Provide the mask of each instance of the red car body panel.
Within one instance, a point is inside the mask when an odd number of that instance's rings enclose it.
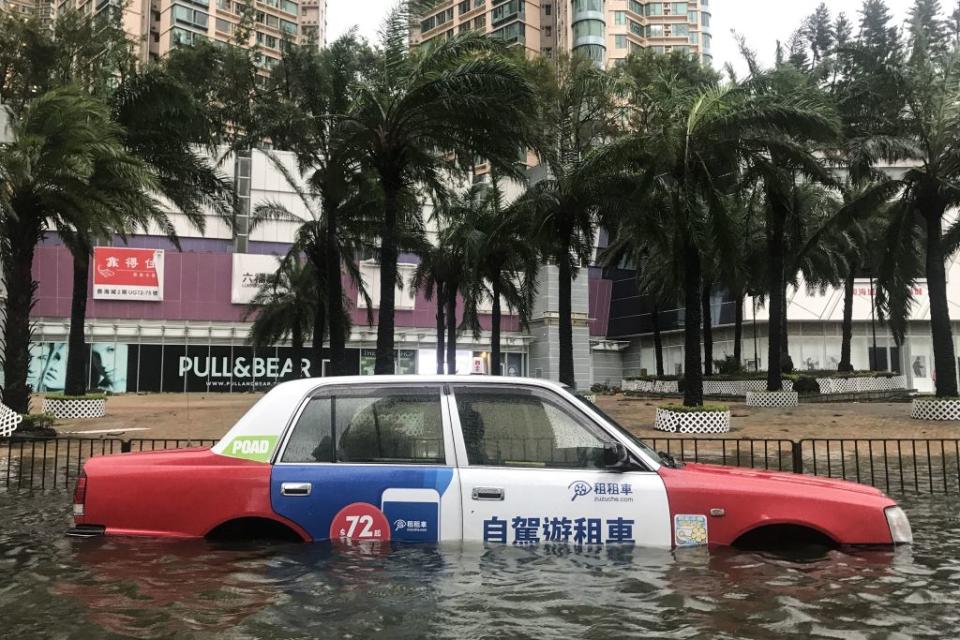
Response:
[[[218,455],[205,448],[184,449],[93,457],[84,466],[87,485],[83,516],[76,518],[76,524],[106,524],[106,534],[160,537],[203,537],[220,524],[240,517],[260,517],[284,523],[308,542],[311,538],[299,525],[275,513],[270,502],[270,483],[271,465]]]
[[[679,469],[662,467],[659,471],[666,488],[672,519],[676,514],[705,514],[708,518],[708,541],[710,545],[730,545],[747,532],[766,525],[791,524],[812,528],[841,544],[893,544],[890,530],[884,514],[884,508],[897,505],[894,501],[875,488],[850,482],[789,473],[690,463]],[[723,515],[710,515],[714,509],[723,509]]]

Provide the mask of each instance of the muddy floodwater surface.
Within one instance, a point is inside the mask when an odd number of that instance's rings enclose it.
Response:
[[[960,638],[960,499],[940,497],[904,500],[917,540],[912,548],[829,551],[810,549],[784,554],[699,549],[668,551],[623,547],[578,551],[565,547],[400,546],[380,548],[309,545],[233,545],[129,539],[69,539],[64,536],[70,504],[66,494],[0,493],[0,638],[457,638],[679,638],[690,639],[803,637],[861,639]]]

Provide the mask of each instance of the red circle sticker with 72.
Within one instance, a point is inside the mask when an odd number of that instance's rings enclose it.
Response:
[[[390,541],[390,527],[385,515],[375,506],[368,503],[356,502],[343,507],[332,520],[330,530],[330,540],[371,541]]]

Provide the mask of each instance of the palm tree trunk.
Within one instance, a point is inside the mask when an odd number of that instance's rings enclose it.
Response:
[[[7,287],[7,297],[5,303],[4,346],[4,359],[3,363],[4,377],[3,403],[19,413],[29,413],[30,390],[27,381],[30,357],[29,350],[31,333],[30,324],[30,314],[34,301],[35,283],[32,278],[32,267],[37,235],[15,222],[8,220],[6,236],[10,241],[9,247],[2,253],[4,281]]]
[[[575,377],[573,355],[572,322],[572,276],[569,256],[561,252],[561,258],[558,262],[558,268],[559,344],[559,381],[575,389]]]
[[[704,281],[701,295],[704,351],[703,354],[703,370],[705,376],[711,376],[713,372],[713,349],[712,326],[711,293],[710,286]]]
[[[703,378],[701,370],[701,316],[701,281],[700,256],[697,248],[687,240],[684,244],[684,293],[685,315],[684,338],[685,345],[684,362],[684,406],[699,406],[703,404]]]
[[[445,317],[446,296],[444,284],[438,281],[436,284],[436,348],[437,373],[441,375],[445,373],[445,328],[446,324]]]
[[[498,278],[494,278],[492,282],[492,292],[493,300],[492,305],[491,328],[491,369],[490,374],[497,376],[501,375],[501,322],[502,311],[500,301],[500,282]]]
[[[325,310],[322,305],[317,304],[317,310],[313,317],[312,340],[313,368],[312,372],[314,377],[321,377],[323,374],[323,345],[324,335],[326,331],[325,320]],[[338,375],[337,370],[333,369],[327,373],[333,375]]]
[[[292,353],[291,358],[294,365],[294,374],[295,378],[304,378],[302,364],[304,349],[304,335],[299,323],[299,317],[298,321],[295,325],[291,333]]]
[[[854,280],[857,269],[857,265],[855,261],[851,261],[847,275],[844,283],[844,301],[842,325],[842,332],[840,361],[838,365],[838,371],[843,372],[848,372],[853,371],[851,359],[852,327],[853,304],[854,298]]]
[[[65,384],[64,393],[70,396],[81,396],[86,393],[88,380],[87,359],[87,350],[84,337],[89,267],[89,253],[84,249],[79,249],[73,253],[73,271],[71,312]]]
[[[395,352],[394,348],[395,316],[395,291],[397,275],[398,243],[397,233],[399,198],[399,187],[383,180],[385,202],[383,226],[381,233],[380,267],[381,275],[376,356],[374,373],[378,375],[391,375],[395,373]]]
[[[926,241],[926,274],[929,291],[931,327],[932,334],[936,393],[937,397],[958,397],[955,355],[949,313],[943,252],[941,222],[945,207],[930,207],[924,209],[927,226]]]
[[[784,284],[782,295],[782,325],[781,348],[781,371],[786,372],[788,361],[792,371],[793,365],[789,349],[789,332],[788,313],[787,290],[786,284]]]
[[[663,359],[663,349],[662,338],[659,319],[658,305],[654,303],[651,314],[651,318],[653,326],[656,368],[656,374],[658,378],[664,376]]]
[[[744,320],[743,307],[745,298],[745,294],[741,292],[735,296],[736,303],[735,310],[734,341],[734,358],[738,371],[742,365],[742,346],[743,324]]]
[[[446,306],[447,340],[446,338],[447,362],[447,373],[452,374],[457,374],[457,364],[456,360],[457,344],[457,322],[456,317],[457,295],[458,287],[448,283]]]
[[[784,266],[783,254],[784,234],[784,216],[781,209],[775,202],[771,208],[771,219],[767,228],[767,242],[769,275],[768,280],[769,302],[767,391],[782,391],[781,359],[782,355],[784,288],[783,276]]]
[[[335,206],[329,206],[325,212],[327,218],[325,234],[326,281],[326,307],[329,311],[329,333],[330,345],[329,354],[331,375],[346,375],[346,333],[341,275],[341,256],[338,229],[337,210]]]

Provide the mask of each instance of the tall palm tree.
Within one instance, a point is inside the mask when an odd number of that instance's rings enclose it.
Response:
[[[185,87],[159,67],[153,66],[142,71],[132,70],[123,75],[118,87],[108,95],[113,120],[120,128],[122,141],[129,154],[139,160],[150,175],[156,192],[170,202],[192,227],[203,233],[206,211],[228,220],[232,215],[231,187],[209,160],[210,153],[201,155],[202,144],[209,143],[202,111]],[[179,249],[179,241],[174,225],[167,212],[152,203],[147,207],[140,193],[122,194],[124,175],[106,169],[94,176],[93,183],[116,194],[117,210],[92,212],[83,218],[88,228],[74,227],[62,234],[73,257],[73,283],[70,332],[65,389],[67,395],[84,395],[87,384],[87,351],[84,338],[85,315],[89,275],[89,260],[95,242],[112,240],[114,234],[124,237],[131,231],[158,229]]]
[[[777,152],[788,161],[808,160],[808,152],[799,142],[837,129],[832,118],[819,101],[795,91],[764,91],[769,79],[759,76],[737,84],[706,89],[679,87],[668,78],[659,77],[646,87],[637,86],[632,93],[633,130],[610,148],[611,152],[631,160],[645,186],[645,197],[661,205],[662,216],[671,228],[666,235],[676,243],[675,254],[681,262],[685,316],[685,405],[703,404],[700,342],[701,324],[702,264],[706,255],[735,256],[734,224],[726,196],[735,191],[743,173],[774,168],[770,157]],[[782,274],[782,254],[773,268]],[[640,209],[649,213],[653,207]]]
[[[517,62],[507,56],[503,44],[477,33],[464,34],[436,43],[411,49],[408,39],[410,19],[405,2],[388,17],[377,62],[357,88],[352,105],[342,123],[346,145],[359,153],[365,163],[376,173],[383,195],[379,258],[381,271],[381,286],[375,373],[391,375],[394,371],[395,294],[402,192],[417,188],[442,192],[444,172],[474,165],[479,157],[506,175],[518,174],[516,162],[527,136],[527,114],[532,113],[532,90]]]
[[[300,178],[307,182],[319,212],[312,224],[301,228],[300,245],[318,273],[333,274],[354,265],[354,256],[344,256],[341,248],[344,243],[342,226],[355,226],[353,218],[367,216],[379,202],[369,195],[374,186],[362,172],[356,154],[345,143],[341,120],[349,109],[352,92],[372,61],[373,53],[352,33],[348,33],[320,52],[310,47],[290,49],[273,72],[262,104],[258,107],[256,120],[261,131],[278,147],[295,152]],[[317,314],[317,321],[328,320],[330,374],[335,375],[347,374],[346,349],[349,327],[343,319],[349,317],[344,306],[343,288],[338,278],[328,278],[324,289],[326,314]],[[314,349],[320,349],[316,339]]]
[[[930,324],[933,342],[936,395],[941,398],[958,396],[957,369],[950,318],[944,261],[956,246],[960,231],[956,223],[944,233],[943,224],[948,211],[960,205],[960,154],[956,142],[960,126],[960,67],[955,52],[950,56],[913,55],[900,79],[905,103],[901,121],[904,135],[913,147],[908,156],[914,165],[890,183],[900,190],[889,210],[889,217],[884,231],[883,256],[879,275],[880,293],[878,304],[887,316],[896,340],[902,343],[913,298],[913,288],[919,275],[925,274],[930,304]]]
[[[612,187],[621,176],[610,172],[604,164],[590,159],[603,139],[613,131],[616,115],[613,108],[617,82],[585,57],[576,55],[537,61],[531,65],[530,74],[535,80],[538,93],[537,132],[536,150],[542,165],[541,172],[515,204],[521,215],[532,221],[532,233],[544,260],[557,267],[558,275],[559,381],[572,387],[576,385],[573,356],[572,283],[580,268],[592,255],[598,218],[619,205],[619,192]]]
[[[115,212],[139,205],[151,206],[143,196],[154,184],[142,164],[129,154],[123,144],[121,130],[113,123],[106,105],[76,88],[67,87],[47,92],[27,104],[19,116],[11,116],[12,141],[0,144],[0,254],[7,291],[5,310],[4,347],[5,404],[24,414],[29,408],[29,390],[26,383],[29,361],[30,315],[35,287],[31,269],[35,248],[46,232],[52,229],[68,236],[72,230],[89,228],[87,221],[105,210]]]
[[[309,335],[318,303],[315,280],[316,276],[310,263],[301,260],[295,249],[279,260],[278,268],[273,278],[259,289],[245,315],[245,320],[254,316],[248,340],[254,347],[268,347],[289,338],[292,348],[295,377],[303,377],[302,363],[304,354],[305,337]]]
[[[539,254],[527,234],[528,226],[519,207],[505,206],[499,180],[495,176],[490,185],[480,184],[470,188],[455,205],[444,209],[445,236],[462,247],[464,263],[470,273],[465,280],[472,287],[464,296],[465,303],[463,325],[471,328],[475,337],[481,334],[480,303],[485,300],[491,301],[491,321],[490,334],[491,352],[490,367],[492,375],[500,375],[502,359],[501,343],[503,303],[518,316],[521,326],[527,326],[536,290],[536,278],[539,266]]]

